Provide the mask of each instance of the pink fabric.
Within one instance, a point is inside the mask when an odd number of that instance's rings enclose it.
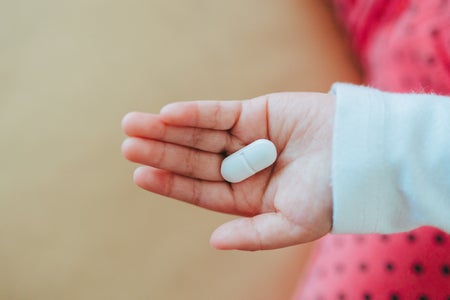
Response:
[[[390,235],[329,235],[321,241],[312,259],[309,271],[295,299],[328,300],[326,299],[345,300],[361,299],[368,300],[380,299],[393,300],[430,300],[434,299],[445,300],[450,299],[450,239],[448,235],[428,226],[406,234],[405,233]]]
[[[411,232],[391,235],[328,235],[321,240],[315,252],[305,277],[300,284],[294,299],[328,300],[359,299],[371,300],[378,299],[397,300],[401,299],[436,300],[450,300],[450,235],[434,228],[424,227]],[[367,84],[382,90],[397,92],[423,92],[450,95],[450,0],[334,0],[337,15],[348,33],[348,37],[362,65]]]
[[[347,30],[350,41],[361,61],[368,84],[379,89],[396,92],[429,92],[450,95],[450,1],[446,0],[340,0],[334,0],[338,17],[342,22]]]

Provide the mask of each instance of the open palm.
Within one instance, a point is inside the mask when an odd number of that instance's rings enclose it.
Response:
[[[331,175],[331,146],[334,109],[334,97],[328,94],[308,93],[278,93],[244,101],[202,101],[173,103],[164,107],[159,114],[130,113],[125,116],[122,123],[123,129],[129,137],[123,142],[122,151],[127,159],[146,166],[136,169],[133,180],[143,189],[213,210],[243,216],[219,227],[211,237],[211,243],[215,248],[253,250],[277,248],[315,240],[331,230],[332,212],[330,179]],[[225,156],[260,138],[270,139],[277,148],[278,158],[275,164],[242,182],[233,184],[224,181],[220,173],[220,165]]]

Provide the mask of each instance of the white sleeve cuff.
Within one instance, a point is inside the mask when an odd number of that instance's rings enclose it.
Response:
[[[448,231],[450,227],[450,177],[450,156],[446,153],[450,147],[450,103],[449,98],[430,95],[415,95],[387,93],[366,87],[338,83],[333,85],[331,92],[336,95],[336,107],[333,144],[332,186],[333,190],[333,233],[388,233],[406,231],[425,225],[434,225]]]

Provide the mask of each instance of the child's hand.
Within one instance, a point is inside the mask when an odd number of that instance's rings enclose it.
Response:
[[[136,169],[133,180],[143,189],[217,211],[244,216],[220,226],[212,235],[211,244],[218,249],[231,249],[254,250],[278,248],[315,240],[328,233],[332,226],[331,167],[332,132],[335,101],[333,95],[310,93],[279,93],[244,101],[204,101],[172,103],[163,108],[159,114],[131,113],[123,118],[123,129],[129,137],[123,144],[122,150],[126,158],[147,166]],[[225,156],[260,138],[270,139],[277,147],[278,159],[272,166],[242,182],[233,184],[224,181],[220,173],[220,165]]]

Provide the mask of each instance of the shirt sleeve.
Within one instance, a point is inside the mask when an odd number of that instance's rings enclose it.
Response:
[[[332,187],[333,191],[333,233],[390,233],[408,231],[424,225],[435,226],[450,233],[450,97],[425,94],[399,94],[383,92],[367,87],[335,83],[330,92],[336,95],[336,109],[333,139]]]

